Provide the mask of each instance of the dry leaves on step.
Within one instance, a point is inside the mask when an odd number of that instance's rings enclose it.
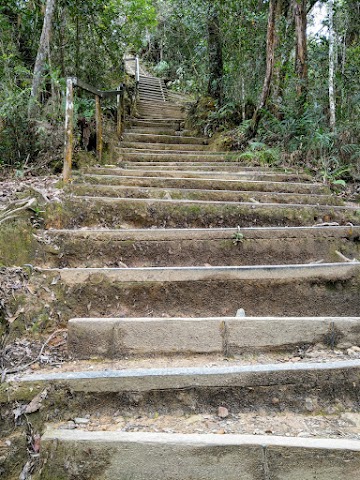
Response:
[[[15,423],[17,422],[18,418],[25,414],[31,414],[36,412],[41,408],[42,404],[43,401],[47,398],[48,392],[46,389],[44,391],[34,397],[30,403],[26,405],[22,405],[18,407],[13,411]]]

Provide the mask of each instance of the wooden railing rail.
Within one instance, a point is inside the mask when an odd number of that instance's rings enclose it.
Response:
[[[137,56],[128,60],[135,61],[135,93],[131,93],[124,83],[115,90],[102,91],[90,85],[76,77],[68,77],[66,83],[66,97],[65,120],[65,150],[64,155],[63,178],[65,184],[71,180],[74,136],[74,88],[77,87],[94,95],[95,99],[96,139],[96,154],[100,163],[102,159],[103,147],[103,135],[102,112],[101,99],[116,96],[117,114],[117,133],[120,138],[122,136],[125,120],[125,92],[128,93],[131,104],[131,114],[133,114],[136,107],[140,77],[140,70],[139,59]]]

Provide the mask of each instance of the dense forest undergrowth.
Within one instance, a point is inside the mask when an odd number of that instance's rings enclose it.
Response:
[[[0,9],[0,165],[3,174],[20,176],[62,171],[65,79],[71,74],[101,89],[114,89],[125,79],[122,64],[124,54],[137,54],[153,73],[165,79],[169,89],[189,94],[193,100],[190,110],[191,128],[212,138],[220,149],[238,150],[240,161],[268,165],[281,164],[302,167],[314,173],[323,181],[341,188],[360,179],[360,109],[359,105],[360,41],[360,3],[355,0],[329,0],[324,2],[312,0],[229,1],[159,0],[121,0],[75,2],[71,0],[8,0]],[[77,92],[75,105],[76,119],[76,151],[94,151],[94,100],[84,93]],[[111,122],[116,112],[110,100],[104,107],[104,114]]]

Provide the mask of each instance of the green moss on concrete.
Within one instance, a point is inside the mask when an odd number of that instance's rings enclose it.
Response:
[[[33,262],[36,256],[36,252],[39,247],[33,235],[33,229],[31,225],[23,219],[18,222],[12,222],[1,225],[0,232],[0,267],[3,266],[9,267],[14,266],[19,266]]]

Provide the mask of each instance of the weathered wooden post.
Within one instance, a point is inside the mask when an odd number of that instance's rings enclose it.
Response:
[[[68,76],[66,84],[66,99],[65,122],[65,150],[64,155],[63,178],[64,182],[67,183],[71,180],[72,163],[73,141],[73,134],[74,112],[74,79]]]
[[[101,162],[102,158],[103,145],[102,128],[102,117],[101,104],[101,100],[99,95],[95,95],[96,107],[96,113],[95,111],[96,119],[96,151],[99,162]]]
[[[122,101],[121,97],[123,93],[122,88],[124,87],[120,86],[118,88],[119,93],[117,96],[117,133],[118,137],[121,137],[123,128],[122,127],[123,114],[122,111]]]

